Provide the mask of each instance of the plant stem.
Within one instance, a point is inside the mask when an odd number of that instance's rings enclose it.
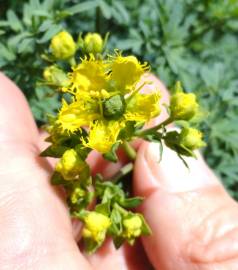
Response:
[[[136,152],[133,147],[128,143],[130,142],[124,141],[122,145],[122,147],[125,152],[129,158],[130,160],[134,161],[136,158]]]
[[[158,130],[164,126],[168,125],[169,124],[173,121],[173,118],[172,120],[169,116],[166,120],[159,124],[151,128],[143,130],[140,130],[134,134],[137,135],[135,136],[142,137],[146,135],[154,132]]]
[[[76,61],[74,57],[73,57],[69,59],[69,63],[71,66],[75,66],[76,65]]]
[[[113,179],[113,183],[117,183],[121,178],[133,171],[133,163],[131,162],[125,165],[114,175],[112,179]]]
[[[100,35],[101,31],[101,12],[99,7],[97,7],[96,10],[96,14],[95,27],[96,33],[97,31]]]

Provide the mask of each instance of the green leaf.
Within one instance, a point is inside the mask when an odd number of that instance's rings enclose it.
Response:
[[[41,152],[40,156],[45,157],[53,157],[58,158],[62,157],[63,153],[68,149],[70,148],[64,146],[60,146],[62,145],[56,146],[52,145],[48,147],[42,152]]]
[[[111,6],[109,4],[108,5],[106,1],[102,0],[101,0],[99,5],[100,7],[100,11],[101,9],[102,15],[105,17],[103,18],[110,19],[112,15],[111,12]]]
[[[142,227],[142,235],[151,235],[152,233],[152,232],[149,226],[145,220],[144,216],[140,214],[137,215],[139,215],[141,219],[143,224]]]
[[[88,0],[90,1],[86,1],[82,3],[77,4],[66,9],[66,12],[68,12],[72,15],[84,12],[89,10],[94,9],[99,6],[100,1],[96,0],[90,0],[92,1]]]
[[[40,26],[38,30],[40,32],[44,32],[52,26],[53,22],[50,20],[44,20],[44,21]]]
[[[60,25],[52,25],[44,34],[41,38],[36,41],[40,44],[48,42],[51,38],[62,30],[62,26]]]
[[[7,17],[9,25],[12,29],[13,30],[17,32],[22,30],[23,27],[21,22],[18,18],[16,14],[13,10],[12,11],[11,9],[7,11]]]
[[[118,157],[116,152],[120,144],[121,143],[115,143],[112,147],[111,151],[107,153],[104,154],[103,157],[108,160],[113,162],[117,162],[118,161]]]
[[[33,38],[27,38],[23,40],[22,40],[18,47],[18,53],[21,53],[19,54],[23,53],[30,52],[34,51],[35,47],[35,39]]]
[[[8,48],[4,45],[1,42],[0,44],[0,58],[2,58],[8,61],[14,61],[16,58],[15,54]]]
[[[127,198],[123,200],[120,202],[119,203],[122,207],[129,208],[133,208],[137,207],[143,202],[143,198],[141,197],[135,197],[131,198]]]
[[[51,184],[54,185],[69,185],[69,181],[64,180],[64,179],[61,175],[60,173],[56,172],[54,172],[51,178]]]
[[[109,216],[110,212],[110,201],[107,201],[109,202],[98,204],[96,205],[95,210],[97,212],[103,214],[107,216]]]

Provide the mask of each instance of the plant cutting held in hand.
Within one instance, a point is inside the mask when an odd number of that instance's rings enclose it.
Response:
[[[169,116],[165,121],[151,128],[145,128],[145,124],[159,115],[161,110],[159,104],[161,96],[159,89],[152,89],[151,82],[144,77],[144,83],[140,78],[148,72],[150,66],[146,63],[142,63],[133,55],[125,56],[117,49],[110,55],[104,54],[105,42],[97,33],[88,33],[83,39],[80,35],[76,43],[70,34],[64,31],[53,37],[48,54],[43,57],[53,64],[45,68],[43,83],[62,93],[62,105],[56,116],[50,116],[47,128],[49,136],[46,140],[52,144],[40,155],[59,158],[54,171],[51,181],[53,185],[62,185],[66,191],[67,202],[71,215],[84,223],[83,234],[86,250],[91,253],[96,251],[103,243],[107,235],[111,236],[117,249],[125,241],[132,245],[137,237],[152,233],[142,214],[131,211],[144,200],[139,197],[130,197],[128,173],[133,170],[133,161],[136,157],[136,153],[129,143],[137,138],[160,143],[162,153],[162,142],[173,150],[184,160],[182,156],[190,156],[195,157],[194,150],[204,146],[201,132],[189,126],[188,121],[196,115],[199,110],[195,95],[184,93],[180,83],[176,84],[175,91],[168,106]],[[100,153],[103,157],[111,162],[118,162],[117,151],[121,146],[131,161],[113,177],[105,180],[101,175],[92,176],[87,160],[89,153],[94,150]],[[183,128],[179,131],[167,131],[166,125],[178,120],[183,120]],[[93,211],[92,203],[96,203]]]

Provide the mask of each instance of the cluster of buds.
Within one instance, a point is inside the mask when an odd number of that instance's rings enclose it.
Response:
[[[124,56],[119,50],[115,50],[113,54],[104,53],[107,37],[103,39],[98,33],[87,33],[84,38],[80,34],[77,43],[68,32],[62,31],[52,38],[49,48],[49,58],[54,64],[46,67],[43,74],[45,84],[59,92],[62,96],[62,105],[57,114],[50,117],[47,129],[49,136],[46,140],[52,144],[40,155],[59,158],[51,180],[53,185],[63,185],[67,196],[67,202],[71,215],[79,219],[85,224],[82,235],[85,241],[85,247],[88,252],[95,252],[103,243],[107,235],[112,238],[117,249],[125,241],[132,245],[139,236],[151,234],[150,229],[142,215],[133,211],[144,199],[137,197],[129,198],[120,183],[130,170],[121,169],[120,173],[109,179],[103,179],[100,175],[92,176],[86,159],[91,151],[97,151],[107,160],[114,162],[118,161],[117,150],[121,146],[133,163],[136,154],[129,142],[137,138],[165,144],[178,153],[179,157],[188,156],[195,156],[193,151],[205,145],[200,131],[190,126],[190,120],[198,115],[199,109],[195,94],[185,93],[180,83],[176,84],[174,93],[168,106],[169,115],[168,119],[154,127],[145,129],[145,125],[151,120],[159,115],[161,111],[160,106],[161,92],[155,87],[151,91],[151,82],[145,78],[149,68],[148,63],[141,63],[134,55]],[[180,131],[167,131],[167,125],[177,121],[182,121],[186,123]],[[95,209],[89,212],[88,207],[93,201],[96,202]],[[149,91],[139,91],[143,88]],[[144,76],[144,82],[140,79]]]

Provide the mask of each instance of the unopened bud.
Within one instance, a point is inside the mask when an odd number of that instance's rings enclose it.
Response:
[[[53,65],[52,66],[46,67],[43,72],[43,76],[47,83],[48,83],[51,85],[62,87],[66,87],[69,83],[69,80],[67,76],[64,72],[64,71],[57,67],[58,66]]]
[[[202,147],[206,145],[204,141],[202,139],[202,132],[194,128],[183,128],[180,134],[179,141],[180,139],[180,144],[191,150],[194,150]]]
[[[76,44],[73,39],[73,38],[68,32],[64,31],[62,31],[53,37],[51,41],[50,48],[52,52],[56,59],[63,60],[71,58],[75,54],[76,50]]]
[[[89,33],[85,36],[84,41],[84,48],[87,53],[91,53],[95,54],[97,53],[101,53],[103,49],[103,40],[101,36],[97,33]]]
[[[182,92],[182,89],[180,84],[178,84],[176,88],[179,90],[175,93],[175,94],[171,96],[170,105],[171,118],[175,120],[190,120],[198,111],[198,104],[196,100],[196,95],[192,93],[186,93]]]

